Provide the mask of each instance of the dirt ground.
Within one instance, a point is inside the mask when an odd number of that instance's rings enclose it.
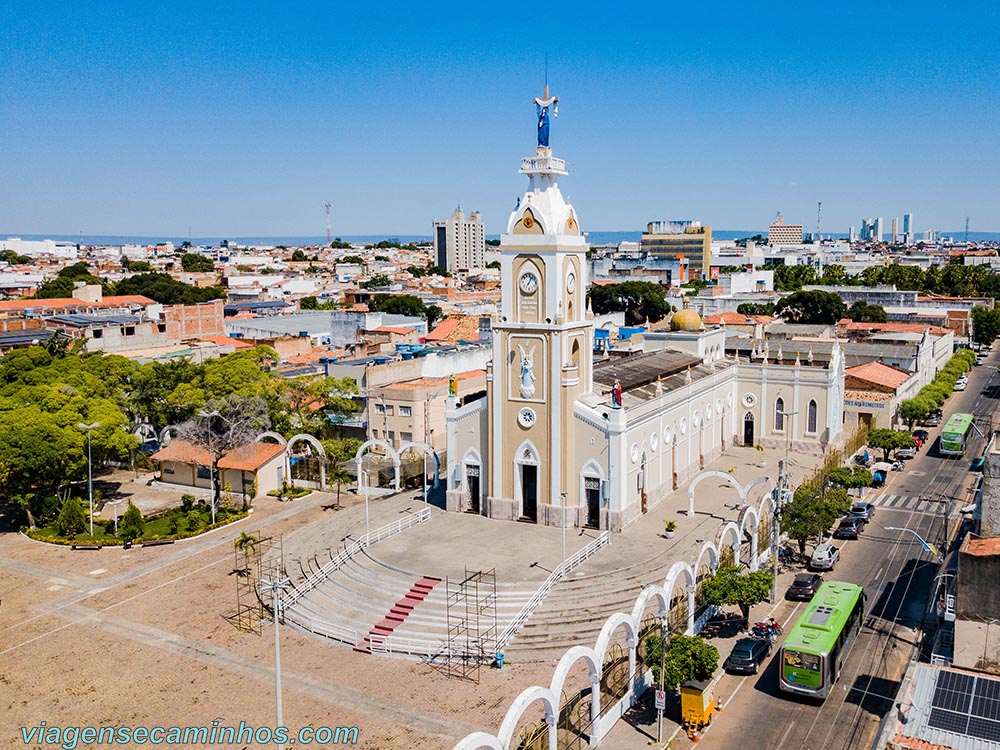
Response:
[[[275,722],[273,629],[266,625],[261,636],[238,632],[224,617],[236,604],[233,540],[243,530],[274,536],[286,535],[322,517],[333,496],[316,493],[293,503],[259,500],[250,518],[212,534],[163,547],[82,551],[44,545],[12,532],[0,535],[0,748],[36,747],[22,742],[20,727],[50,726],[211,726],[214,719],[226,725],[274,726]],[[358,727],[360,748],[449,748],[462,736],[477,729],[495,731],[514,695],[531,684],[548,684],[551,664],[511,665],[501,671],[483,670],[481,684],[449,679],[425,664],[362,654],[283,628],[281,634],[284,722],[293,732],[304,726]],[[238,747],[273,747],[273,743],[243,742]],[[354,502],[346,492],[341,500]]]

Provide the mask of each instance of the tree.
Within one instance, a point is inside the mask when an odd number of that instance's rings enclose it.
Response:
[[[162,304],[195,304],[225,298],[225,290],[221,287],[196,287],[174,279],[169,274],[153,272],[135,275],[119,282],[115,287],[115,293],[121,295],[139,295],[148,297]],[[206,260],[212,262],[203,256],[194,256]]]
[[[425,318],[428,312],[420,298],[413,295],[376,294],[369,303],[369,310],[411,317]]]
[[[407,267],[406,271],[416,278],[419,278],[424,276],[428,273],[426,268],[413,265]]]
[[[251,555],[255,553],[259,544],[259,538],[245,532],[241,532],[240,536],[234,540],[234,549],[242,552],[246,555]]]
[[[760,315],[773,316],[775,311],[775,303],[741,303],[736,310],[737,314],[750,316],[755,315]]]
[[[214,261],[206,256],[196,253],[184,253],[181,257],[181,267],[185,272],[204,273],[212,273],[215,269]]]
[[[86,514],[79,500],[74,496],[70,496],[64,503],[55,524],[55,530],[59,535],[72,540],[78,534],[83,532],[87,526]]]
[[[331,482],[336,483],[337,489],[336,507],[340,508],[341,485],[352,482],[352,477],[346,470],[338,466],[327,472],[327,480]]]
[[[144,532],[145,526],[145,522],[140,511],[136,505],[129,500],[128,506],[119,523],[119,537],[126,541],[131,542],[141,538]]]
[[[882,306],[875,304],[869,304],[862,300],[858,300],[849,307],[846,314],[848,318],[855,322],[861,322],[884,323],[888,320],[886,312]]]
[[[661,683],[661,662],[663,666],[662,683],[666,690],[675,690],[680,684],[693,680],[704,680],[710,678],[718,667],[719,657],[719,650],[699,636],[675,635],[668,638],[665,651],[663,649],[663,639],[659,636],[651,635],[646,638],[646,654],[643,662],[653,670],[653,680],[656,685]]]
[[[871,430],[868,435],[868,445],[873,448],[884,450],[884,460],[889,462],[890,451],[900,448],[911,447],[915,444],[911,435],[905,432],[889,429],[880,428]]]
[[[425,307],[425,313],[428,323],[429,328],[434,326],[435,322],[443,317],[444,313],[440,307],[436,305],[429,305]]]
[[[931,412],[935,408],[927,398],[918,395],[919,396],[905,400],[899,403],[898,414],[899,418],[907,423],[909,429],[912,430],[916,422],[924,420]]]
[[[362,266],[366,266],[366,262],[363,257],[356,255],[346,255],[339,259],[338,263],[350,264],[354,264]],[[348,248],[351,247],[348,243],[344,243]]]
[[[801,290],[804,285],[816,284],[818,280],[815,270],[812,266],[804,265],[781,265],[774,268],[774,286],[777,291],[794,291]]]
[[[299,301],[299,306],[300,310],[318,310],[320,307],[316,296],[307,296],[301,298]]]
[[[975,341],[979,343],[990,344],[1000,335],[1000,309],[989,309],[980,306],[976,306],[972,308],[971,314],[974,330]]]
[[[211,469],[213,484],[212,522],[215,523],[215,514],[221,498],[220,472],[217,463],[228,452],[251,443],[257,435],[271,427],[266,402],[258,396],[243,396],[235,394],[207,401],[204,412],[179,427],[178,436],[208,451],[211,456]]]
[[[653,324],[664,318],[672,309],[667,301],[664,288],[655,282],[629,281],[624,283],[595,286],[590,289],[589,296],[594,313],[603,314],[614,312],[625,312],[626,325],[640,325],[647,320]]]
[[[88,285],[100,285],[106,288],[106,284],[102,280],[91,273],[89,267],[84,260],[79,262],[66,266],[59,271],[56,277],[45,282],[38,286],[34,295],[35,299],[68,298],[72,296],[78,282],[82,282]]]
[[[849,500],[845,489],[832,489],[825,492],[812,487],[800,487],[795,493],[793,500],[782,508],[780,521],[782,530],[798,543],[800,555],[804,556],[807,541],[826,532],[843,512],[849,509]]]
[[[486,264],[486,269],[501,269],[501,262],[493,260]]]
[[[798,291],[780,300],[775,309],[777,314],[783,316],[791,322],[806,324],[833,324],[843,317],[846,311],[846,307],[842,299],[836,294],[820,290]]]
[[[128,265],[128,272],[141,273],[151,272],[152,268],[149,262],[145,261],[131,261]]]
[[[853,467],[839,466],[830,470],[828,474],[828,478],[833,485],[847,489],[851,489],[869,487],[873,486],[873,476],[871,471],[863,467]]]
[[[307,260],[306,255],[302,249],[297,249],[292,252],[290,260],[293,262],[303,262]]]
[[[364,289],[369,290],[386,287],[390,285],[390,279],[385,273],[378,273],[372,275],[368,280],[361,282],[359,286]]]
[[[434,265],[427,268],[427,275],[437,275],[443,277],[451,277],[452,273],[445,268],[438,266]]]
[[[750,608],[768,598],[773,582],[773,577],[770,571],[760,570],[745,573],[737,566],[720,567],[704,584],[703,592],[707,602],[720,606],[739,606],[743,620],[743,626],[745,630],[748,624]]]

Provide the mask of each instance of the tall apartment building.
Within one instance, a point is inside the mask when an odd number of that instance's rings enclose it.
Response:
[[[803,240],[803,225],[799,224],[785,224],[779,212],[776,217],[773,223],[769,225],[767,245],[793,245],[802,244]]]
[[[915,235],[913,225],[913,217],[912,213],[903,214],[903,223],[902,227],[903,235],[903,240],[907,245],[912,244],[915,239]]]
[[[884,222],[883,217],[877,217],[875,218],[867,218],[862,221],[861,240],[869,242],[881,242],[884,234]]]
[[[437,265],[451,272],[462,272],[485,267],[485,231],[479,212],[473,211],[467,219],[460,206],[453,213],[449,219],[435,220],[433,224],[434,251]]]
[[[690,280],[700,280],[708,275],[710,263],[712,239],[710,226],[703,226],[699,221],[676,220],[672,221],[655,221],[647,223],[647,231],[641,236],[640,251],[655,259],[678,259],[682,257],[687,260],[687,278],[672,279],[672,283],[680,284]]]
[[[891,243],[896,244],[898,240],[898,218],[893,216],[891,227]]]

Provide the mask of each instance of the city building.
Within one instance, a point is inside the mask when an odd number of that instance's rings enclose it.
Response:
[[[896,244],[898,240],[898,217],[893,217],[891,225],[891,244]]]
[[[903,223],[902,227],[903,235],[903,242],[907,245],[913,244],[915,240],[915,234],[913,226],[913,213],[907,213],[903,215]]]
[[[449,219],[437,220],[433,222],[434,255],[438,266],[454,273],[461,273],[485,267],[485,229],[478,212],[472,212],[467,219],[460,206],[454,211]]]
[[[674,279],[671,272],[676,269],[671,268],[670,283],[677,285],[693,280],[700,280],[706,277],[710,266],[712,239],[711,227],[702,225],[700,221],[677,220],[673,221],[655,221],[647,223],[647,231],[642,235],[640,245],[641,251],[651,260],[686,259],[686,268],[682,265],[676,270],[686,274],[684,278]]]
[[[769,225],[767,243],[769,245],[797,245],[803,243],[803,225],[799,224],[785,224],[780,213],[778,213],[773,223]]]

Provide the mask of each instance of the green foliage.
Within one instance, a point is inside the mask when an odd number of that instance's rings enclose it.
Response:
[[[444,277],[451,277],[452,273],[445,268],[435,265],[427,268],[427,275],[436,275]]]
[[[119,537],[126,541],[132,541],[142,538],[145,528],[145,522],[139,509],[130,500],[128,506],[119,523]]]
[[[74,496],[70,496],[64,503],[55,524],[55,528],[60,535],[72,540],[78,534],[83,532],[87,527],[87,520],[85,512],[79,500]]]
[[[875,304],[868,304],[862,300],[858,300],[849,307],[847,311],[847,315],[853,322],[861,322],[884,323],[888,320],[886,312],[882,306]]]
[[[808,487],[801,487],[796,490],[793,500],[782,508],[780,522],[782,531],[798,542],[800,551],[804,555],[807,541],[826,532],[838,518],[850,509],[850,498],[844,488],[833,488],[825,490]]]
[[[297,249],[292,252],[290,259],[293,262],[303,262],[308,260],[306,255],[303,250]]]
[[[873,476],[871,471],[863,467],[851,467],[839,466],[830,470],[828,477],[831,483],[837,486],[849,489],[869,487],[873,485]]]
[[[589,296],[593,310],[598,314],[604,314],[612,312],[625,312],[625,321],[627,325],[641,325],[647,320],[652,323],[659,322],[673,309],[667,301],[664,288],[657,283],[637,281],[628,281],[624,283],[595,286],[590,289]]]
[[[752,315],[762,315],[773,316],[775,311],[775,303],[741,303],[736,310],[738,314],[751,316]]]
[[[364,258],[360,256],[356,255],[346,255],[342,257],[336,262],[347,264],[354,264],[364,266],[367,264]]]
[[[972,307],[971,315],[973,323],[975,341],[979,343],[990,344],[1000,335],[1000,309],[989,309],[980,306]]]
[[[775,309],[776,313],[783,316],[791,322],[806,324],[834,324],[845,315],[846,307],[841,297],[833,293],[819,290],[813,291],[798,291],[780,300]]]
[[[427,311],[421,299],[413,295],[376,294],[369,303],[369,309],[373,311],[379,311],[387,313],[421,318],[426,317]]]
[[[152,267],[150,263],[146,261],[130,261],[127,265],[127,269],[129,272],[140,273],[152,272]],[[123,267],[125,264],[125,258],[123,258]]]
[[[932,411],[936,408],[930,400],[925,396],[919,396],[905,400],[899,403],[898,414],[899,418],[906,422],[911,430],[916,422],[926,419]]]
[[[359,286],[363,289],[369,290],[387,287],[392,282],[387,275],[383,273],[377,273],[372,275],[369,279],[360,283]]]
[[[486,264],[486,268],[491,269],[501,269],[501,262],[493,260]]]
[[[429,327],[433,327],[436,321],[442,318],[444,314],[442,309],[436,305],[429,305],[425,307],[425,315],[427,319]]]
[[[0,262],[5,262],[12,266],[28,264],[32,262],[32,258],[28,256],[19,254],[12,250],[6,250],[0,253]]]
[[[34,299],[71,298],[78,282],[82,282],[88,285],[101,285],[107,293],[108,287],[103,280],[91,274],[88,264],[84,260],[67,266],[60,270],[55,278],[42,283],[36,290]]]
[[[721,567],[703,583],[703,592],[707,602],[720,606],[739,606],[745,622],[749,617],[750,608],[768,598],[773,581],[773,577],[770,571],[760,570],[749,572],[742,572],[738,566]]]
[[[654,684],[661,684],[661,661],[663,665],[662,683],[666,690],[674,690],[681,684],[688,681],[709,679],[719,666],[719,650],[699,636],[676,635],[668,638],[664,652],[662,638],[652,634],[646,638],[646,654],[643,662],[653,670]]]
[[[349,249],[352,247],[351,243],[343,241],[338,237],[333,240],[329,245],[330,249]]]
[[[884,450],[884,459],[888,462],[890,451],[899,448],[911,447],[915,444],[912,436],[906,432],[889,429],[872,429],[868,435],[868,445],[873,448]]]
[[[354,459],[358,450],[363,442],[359,439],[355,438],[339,438],[337,439],[326,439],[321,442],[328,458],[335,463],[339,463]]]
[[[152,272],[141,274],[124,279],[116,285],[115,293],[121,295],[142,295],[162,304],[195,304],[225,298],[225,290],[221,287],[196,287],[173,279],[169,274]],[[201,258],[211,264],[212,260],[196,254],[194,257]]]
[[[416,278],[419,278],[427,275],[427,268],[413,265],[407,267],[406,271]]]
[[[181,257],[181,267],[185,272],[204,273],[211,273],[216,269],[212,259],[197,253],[184,253]]]
[[[811,266],[805,265],[782,265],[774,268],[774,286],[776,291],[800,291],[804,285],[813,285],[819,282],[815,269]]]

